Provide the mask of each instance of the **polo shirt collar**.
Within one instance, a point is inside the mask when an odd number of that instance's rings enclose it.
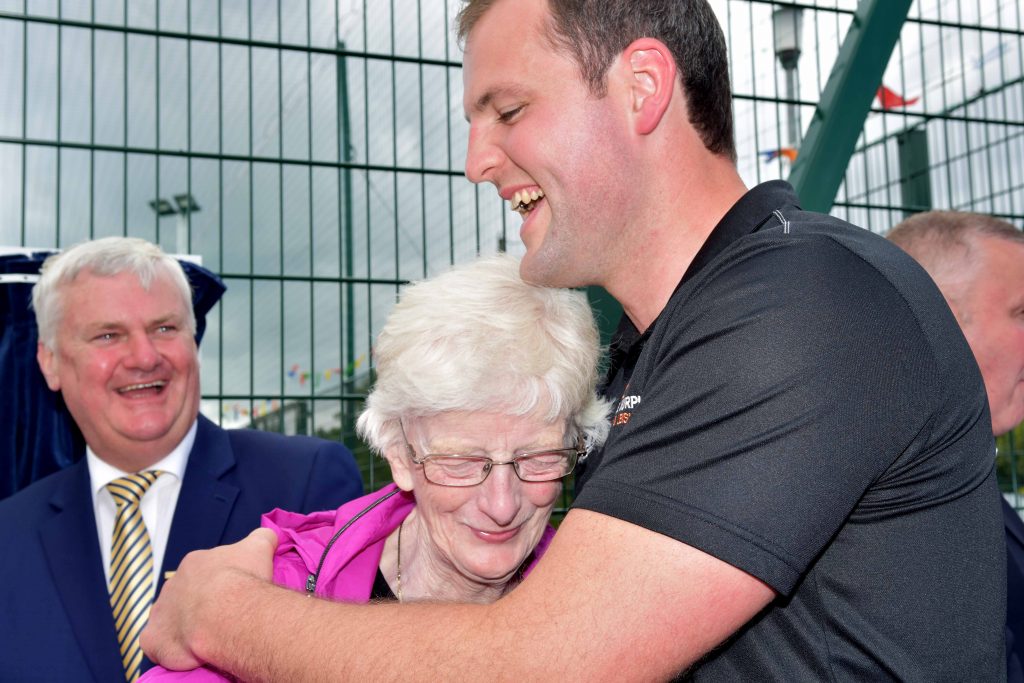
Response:
[[[688,267],[676,289],[694,276],[734,242],[743,237],[759,230],[772,218],[775,210],[787,207],[799,208],[798,199],[792,187],[786,181],[776,180],[761,184],[753,188],[743,195],[723,217],[713,230]]]
[[[675,290],[690,280],[721,253],[737,240],[759,230],[773,218],[773,211],[787,207],[799,209],[799,201],[792,186],[784,181],[776,180],[763,183],[747,191],[727,212],[712,231],[686,270]],[[614,370],[629,354],[632,347],[638,342],[647,337],[657,324],[658,317],[648,327],[644,334],[640,334],[624,312],[610,343],[610,370]]]

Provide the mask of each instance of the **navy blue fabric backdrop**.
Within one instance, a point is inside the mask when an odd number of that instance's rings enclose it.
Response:
[[[36,362],[37,332],[34,315],[30,306],[32,281],[20,276],[35,276],[50,251],[0,256],[0,275],[5,277],[0,286],[0,414],[5,416],[6,427],[0,435],[0,498],[7,497],[36,480],[73,463],[84,456],[85,444],[59,394],[49,390]],[[206,315],[224,293],[225,285],[213,272],[183,260],[182,265],[192,285],[197,327],[196,340],[200,341],[206,327]]]

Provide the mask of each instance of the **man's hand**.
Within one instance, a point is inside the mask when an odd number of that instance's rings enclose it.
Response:
[[[232,618],[232,591],[251,581],[268,582],[272,581],[272,558],[278,542],[275,533],[268,529],[258,529],[236,544],[190,553],[184,558],[173,578],[165,582],[159,598],[152,607],[148,624],[141,634],[141,646],[151,660],[171,670],[193,669],[203,665],[204,645],[214,643],[217,619]]]

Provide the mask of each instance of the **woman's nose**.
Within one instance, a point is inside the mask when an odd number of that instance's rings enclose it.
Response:
[[[515,521],[521,506],[521,495],[522,485],[511,463],[494,464],[488,476],[481,486],[481,493],[480,508],[498,525],[504,527]]]

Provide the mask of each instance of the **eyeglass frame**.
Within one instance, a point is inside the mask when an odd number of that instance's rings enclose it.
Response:
[[[437,482],[429,478],[426,466],[423,470],[424,478],[430,483],[436,485],[457,488],[468,488],[483,484],[487,479],[494,466],[511,465],[516,476],[522,483],[545,483],[562,479],[572,473],[578,463],[585,461],[589,454],[589,450],[581,433],[577,435],[574,446],[562,448],[550,448],[522,453],[505,462],[498,462],[487,456],[466,455],[445,453],[428,453],[417,459],[416,451],[410,442],[405,432],[403,422],[399,420],[400,429],[410,458],[416,465],[424,465],[432,458],[442,458],[459,459],[467,461],[483,461],[483,477],[478,481],[471,484],[454,484]],[[524,479],[519,469],[519,463],[521,459],[548,453],[563,453],[568,451],[570,459],[570,465],[565,473],[548,479]]]

